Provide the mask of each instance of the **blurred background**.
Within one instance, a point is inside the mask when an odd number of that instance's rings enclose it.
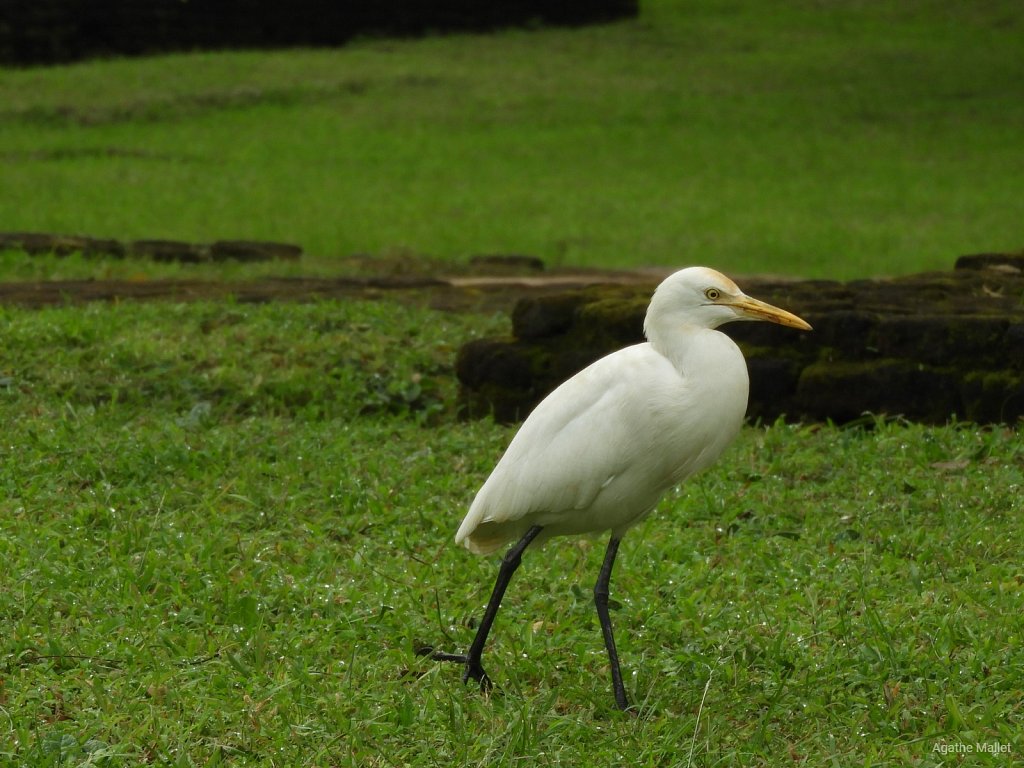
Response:
[[[630,268],[708,263],[732,273],[854,278],[948,268],[960,253],[1020,250],[1024,241],[1024,56],[1024,15],[1018,2],[877,2],[608,0],[600,3],[421,3],[48,2],[6,4],[0,33],[0,229],[125,239],[260,239],[296,243],[306,254],[290,271],[333,275],[353,256],[423,258],[455,269],[476,254],[526,254],[555,267]],[[25,264],[7,257],[1,270],[10,275],[116,274],[117,265]]]

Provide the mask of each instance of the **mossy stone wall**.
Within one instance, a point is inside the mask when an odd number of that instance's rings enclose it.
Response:
[[[960,259],[955,270],[887,280],[817,281],[742,280],[741,287],[749,294],[794,311],[815,326],[809,334],[765,323],[733,323],[721,328],[740,344],[747,358],[751,379],[749,417],[757,419],[831,420],[844,423],[868,413],[893,415],[935,424],[957,419],[986,423],[1015,421],[1024,416],[1024,257],[987,254]],[[603,285],[521,300],[513,312],[513,335],[509,338],[476,340],[463,347],[457,361],[463,411],[472,417],[492,413],[501,421],[521,420],[555,386],[597,358],[627,344],[642,341],[642,322],[653,284],[637,286]]]

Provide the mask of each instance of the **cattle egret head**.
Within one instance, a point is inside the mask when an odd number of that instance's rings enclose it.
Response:
[[[717,271],[706,267],[691,267],[679,271],[664,280],[657,288],[651,300],[645,322],[645,330],[649,339],[652,332],[656,334],[658,327],[674,324],[714,329],[726,323],[736,321],[768,321],[803,330],[810,330],[811,326],[796,315],[748,296],[729,278]]]

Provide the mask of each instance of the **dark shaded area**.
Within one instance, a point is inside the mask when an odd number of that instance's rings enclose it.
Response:
[[[0,249],[20,250],[30,255],[45,255],[66,256],[77,253],[87,257],[140,258],[163,262],[198,263],[232,260],[247,262],[272,261],[296,261],[303,253],[301,246],[276,242],[241,240],[217,241],[211,244],[166,240],[141,240],[126,242],[106,238],[29,232],[0,232]]]
[[[1024,416],[1024,256],[987,256],[982,259],[962,259],[962,269],[886,280],[780,282],[769,280],[743,279],[744,292],[795,312],[813,324],[814,332],[804,333],[765,323],[732,323],[721,328],[739,343],[747,357],[751,380],[750,418],[852,421],[867,413],[895,415],[930,423],[944,423],[955,417],[981,423],[1012,422]],[[551,389],[594,360],[622,346],[642,341],[642,322],[654,283],[644,286],[593,286],[560,294],[525,298],[513,310],[513,338],[476,340],[462,347],[457,362],[464,412],[474,417],[491,413],[500,421],[520,421]]]
[[[497,0],[489,3],[470,0],[352,0],[335,2],[240,0],[5,0],[0,18],[0,64],[31,65],[63,63],[91,57],[140,55],[174,51],[258,48],[338,46],[358,36],[392,37],[468,31],[491,31],[503,28],[537,25],[578,25],[609,21],[638,14],[638,0]]]

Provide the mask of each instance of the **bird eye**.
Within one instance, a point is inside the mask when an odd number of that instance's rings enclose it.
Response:
[[[721,293],[718,289],[714,288],[709,288],[705,290],[704,294],[707,299],[711,301],[716,301],[721,297]]]

